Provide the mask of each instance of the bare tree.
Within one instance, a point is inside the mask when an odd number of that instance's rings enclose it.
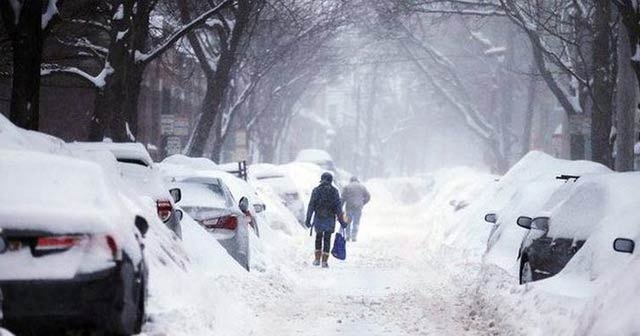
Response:
[[[39,125],[40,64],[42,56],[44,39],[58,13],[57,4],[63,1],[50,0],[46,1],[42,0],[22,1],[12,0],[0,1],[0,13],[5,31],[11,43],[12,56],[12,86],[10,110],[10,119],[14,124],[27,129],[38,130]]]

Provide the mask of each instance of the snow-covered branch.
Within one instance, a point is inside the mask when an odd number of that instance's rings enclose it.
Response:
[[[216,14],[221,10],[235,3],[235,0],[223,0],[220,4],[203,13],[199,16],[187,24],[186,24],[169,36],[165,41],[155,48],[147,53],[143,53],[136,50],[136,61],[142,63],[147,63],[151,61],[173,46],[173,44],[197,27],[203,24],[205,24],[210,17]]]
[[[41,23],[41,27],[43,30],[46,29],[49,24],[49,23],[54,16],[58,14],[58,10],[57,5],[58,0],[49,0],[48,3],[46,11],[42,14]]]
[[[68,66],[47,65],[43,65],[41,72],[41,76],[44,76],[56,74],[64,74],[73,75],[86,81],[92,84],[95,88],[100,88],[104,87],[107,76],[113,73],[114,69],[110,66],[111,65],[107,62],[101,72],[94,76],[76,67]]]

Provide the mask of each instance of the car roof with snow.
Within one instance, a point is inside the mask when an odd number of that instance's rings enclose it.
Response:
[[[628,173],[613,173],[584,176],[579,179],[566,197],[550,209],[551,224],[549,230],[549,237],[572,237],[576,239],[586,239],[609,214],[622,212],[626,208],[640,206],[640,202],[630,197],[640,189],[640,173],[636,172]]]
[[[302,162],[320,162],[333,161],[331,155],[327,152],[323,150],[317,149],[304,149],[299,152],[296,157],[295,161]]]
[[[102,142],[74,142],[68,144],[71,149],[77,149],[91,151],[111,151],[119,162],[139,164],[149,167],[153,165],[153,160],[142,143],[124,143]]]
[[[162,161],[162,163],[175,165],[179,165],[187,167],[194,169],[205,170],[216,170],[220,169],[217,164],[209,159],[202,157],[197,158],[195,157],[190,157],[180,154],[176,154],[169,156]]]
[[[111,231],[118,225],[123,225],[127,217],[133,225],[133,210],[125,207],[123,201],[111,188],[101,167],[92,162],[59,155],[27,151],[0,150],[0,183],[3,187],[3,191],[0,195],[0,215],[3,219],[2,224],[3,229],[27,229],[62,233],[77,232],[98,232]]]
[[[263,179],[285,177],[286,175],[284,170],[273,164],[259,163],[261,164],[254,164],[249,166],[248,170],[251,177],[258,179]]]

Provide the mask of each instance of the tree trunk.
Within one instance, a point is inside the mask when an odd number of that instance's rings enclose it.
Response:
[[[637,99],[638,83],[633,73],[633,66],[631,60],[632,55],[628,36],[621,25],[618,33],[617,56],[618,64],[617,89],[616,93],[617,121],[617,127],[615,167],[615,171],[632,171],[634,167],[635,124],[636,106]]]
[[[133,140],[128,137],[126,127],[127,119],[125,108],[130,100],[128,97],[130,72],[132,71],[131,65],[134,61],[130,43],[131,23],[134,1],[124,0],[113,3],[113,16],[108,56],[106,61],[105,68],[111,68],[112,72],[106,76],[104,86],[98,89],[95,105],[95,109],[90,132],[90,141],[101,141],[106,135],[116,142],[125,142]],[[123,7],[121,15],[114,15],[120,12],[119,7]]]
[[[612,121],[613,83],[612,78],[614,75],[611,70],[611,56],[612,49],[610,35],[611,6],[609,1],[595,1],[595,32],[593,48],[593,100],[591,134],[592,156],[592,160],[603,164],[607,166],[611,166],[611,152],[610,137],[612,125]]]
[[[500,92],[500,116],[499,129],[501,150],[504,162],[498,164],[505,172],[509,168],[513,150],[514,143],[511,131],[512,117],[514,110],[513,91],[512,89],[515,85],[512,72],[504,69],[511,69],[515,68],[515,38],[516,32],[514,28],[510,28],[508,32],[506,58],[503,64],[500,65],[498,74],[502,88]]]
[[[26,129],[39,130],[39,109],[40,75],[43,39],[41,26],[42,4],[41,0],[23,1],[21,11],[12,37],[13,61],[12,88],[10,110],[10,120],[16,125]],[[7,20],[7,16],[3,14],[3,20]]]
[[[235,23],[231,35],[231,39],[227,48],[222,48],[215,73],[211,81],[207,81],[207,92],[209,95],[208,100],[203,102],[202,114],[196,126],[191,146],[188,150],[188,155],[198,157],[203,156],[206,143],[210,136],[214,123],[222,111],[224,97],[231,78],[231,72],[232,68],[236,62],[236,52],[249,19],[251,5],[249,0],[239,0],[235,12]],[[200,62],[208,62],[208,60],[199,59]],[[216,139],[214,142],[221,142]],[[214,151],[219,150],[214,147]]]
[[[522,149],[521,156],[525,156],[529,152],[531,148],[532,126],[533,120],[537,86],[537,81],[535,77],[535,64],[532,64],[530,68],[531,75],[528,88],[527,95],[527,103],[524,121],[524,131],[522,143]]]
[[[126,57],[128,73],[129,75],[125,84],[128,88],[122,93],[124,102],[123,111],[128,124],[132,136],[137,138],[138,130],[138,102],[145,69],[148,62],[137,62],[134,53],[130,53],[129,57]],[[137,4],[137,9],[133,16],[131,36],[132,46],[131,50],[148,50],[149,38],[150,14],[155,5],[156,1],[148,0],[146,1],[139,1]]]
[[[629,44],[631,55],[636,55],[638,46],[640,42],[640,13],[634,8],[635,6],[631,0],[623,0],[625,1],[615,2],[621,15],[621,20],[626,29],[627,35],[627,40]],[[640,83],[640,59],[634,59],[630,62],[635,74],[637,82]]]

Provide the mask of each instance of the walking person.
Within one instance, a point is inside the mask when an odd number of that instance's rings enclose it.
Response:
[[[313,226],[316,232],[315,245],[315,257],[313,265],[318,266],[321,262],[323,268],[328,268],[328,263],[329,253],[331,245],[331,236],[335,229],[335,221],[337,218],[343,228],[346,224],[343,219],[339,191],[332,185],[333,177],[329,172],[324,172],[321,177],[320,185],[315,188],[312,193],[309,204],[305,223],[307,227]]]
[[[370,194],[364,185],[359,182],[358,178],[354,176],[350,179],[350,183],[346,186],[344,188],[342,193],[343,201],[349,221],[346,231],[346,240],[355,242],[357,238],[362,211],[363,207],[370,201]]]

